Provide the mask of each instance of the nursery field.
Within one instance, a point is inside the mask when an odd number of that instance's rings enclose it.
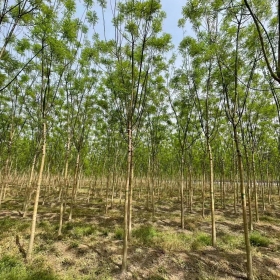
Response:
[[[7,196],[0,211],[0,279],[42,280],[99,279],[148,279],[152,280],[168,279],[172,280],[181,279],[222,279],[226,280],[235,279],[246,279],[246,262],[241,211],[241,207],[237,203],[237,213],[235,213],[230,199],[226,200],[226,205],[222,208],[217,198],[216,208],[217,247],[211,247],[211,219],[209,210],[210,206],[206,196],[205,211],[205,218],[201,214],[201,206],[199,190],[194,192],[192,214],[186,209],[184,230],[180,229],[180,204],[175,192],[168,197],[156,198],[154,217],[146,206],[145,200],[135,195],[133,203],[132,232],[128,253],[128,272],[121,274],[123,226],[123,200],[120,204],[119,196],[114,199],[114,206],[109,208],[105,216],[104,211],[104,199],[93,197],[88,202],[86,190],[80,189],[76,205],[73,211],[73,219],[64,223],[62,231],[63,235],[58,237],[57,233],[59,220],[59,203],[56,196],[49,195],[42,206],[42,200],[39,205],[33,259],[29,262],[24,261],[29,238],[32,213],[32,205],[26,218],[21,217],[21,210],[23,202],[23,196],[19,193],[16,198]],[[271,204],[266,203],[266,211],[260,211],[260,223],[254,223],[254,229],[249,236],[252,247],[253,265],[255,279],[269,280],[280,279],[280,204],[279,197],[274,194],[271,199]],[[68,207],[64,215],[66,220]]]

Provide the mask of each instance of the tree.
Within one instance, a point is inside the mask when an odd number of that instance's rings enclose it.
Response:
[[[122,268],[123,273],[127,268],[127,257],[128,241],[131,231],[132,200],[133,168],[134,139],[139,128],[148,97],[147,86],[154,68],[163,60],[162,53],[170,49],[170,43],[171,37],[167,34],[162,34],[162,21],[165,15],[161,10],[160,0],[148,0],[146,1],[118,1],[114,9],[114,13],[113,22],[115,30],[115,40],[111,40],[107,42],[101,41],[95,46],[104,54],[99,59],[107,69],[107,82],[106,84],[112,95],[119,120],[122,125],[122,130],[126,136],[127,150],[127,163],[125,197],[124,224],[124,238]]]
[[[197,116],[195,109],[195,100],[194,91],[190,89],[189,84],[190,83],[189,78],[190,73],[188,68],[191,65],[185,64],[184,69],[180,69],[175,72],[173,77],[171,81],[170,87],[173,89],[172,98],[170,93],[169,99],[171,107],[175,118],[176,143],[175,144],[178,150],[178,159],[180,163],[180,190],[181,212],[181,228],[184,229],[184,217],[185,201],[184,197],[185,175],[187,164],[187,158],[191,153],[191,148],[194,143],[199,137],[198,121]],[[190,211],[192,206],[192,190],[189,189],[190,199]]]
[[[31,260],[35,234],[38,206],[46,156],[47,138],[47,133],[51,125],[51,113],[53,110],[62,80],[63,74],[67,66],[67,62],[65,65],[65,57],[71,56],[71,52],[63,41],[65,35],[65,26],[63,22],[66,18],[71,16],[75,9],[75,5],[68,5],[64,6],[62,2],[59,2],[50,6],[48,5],[43,5],[40,13],[36,19],[32,33],[34,42],[33,49],[36,53],[36,49],[44,49],[37,58],[38,62],[37,66],[34,62],[34,72],[38,71],[37,78],[34,84],[34,93],[36,90],[36,95],[34,105],[36,105],[36,119],[38,126],[38,132],[40,136],[41,156],[40,165],[34,202],[33,214],[31,226],[31,231],[28,249],[27,252],[27,260]],[[58,13],[59,8],[65,17],[59,18]]]
[[[216,245],[215,205],[214,184],[214,178],[213,155],[211,144],[213,140],[215,132],[217,132],[217,124],[220,116],[219,103],[219,98],[214,89],[214,82],[213,73],[215,69],[215,53],[216,49],[215,40],[217,36],[217,19],[216,15],[211,13],[211,6],[206,5],[200,9],[204,9],[199,18],[195,12],[194,5],[191,1],[183,8],[183,14],[185,18],[190,20],[195,27],[195,31],[197,35],[198,39],[196,40],[190,37],[185,37],[179,46],[185,57],[189,55],[190,57],[192,73],[190,73],[191,77],[190,86],[195,93],[196,104],[200,119],[201,128],[205,139],[206,150],[208,154],[210,171],[209,175],[211,208],[212,232],[212,246]],[[199,19],[200,24],[196,23]]]

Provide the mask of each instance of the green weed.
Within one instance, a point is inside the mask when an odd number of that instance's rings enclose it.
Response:
[[[157,244],[164,249],[170,251],[177,251],[184,250],[188,249],[191,242],[191,236],[183,233],[174,233],[162,232],[164,233],[159,233],[159,234],[156,241]]]
[[[141,226],[140,228],[133,230],[133,236],[139,240],[143,243],[145,244],[150,243],[153,239],[153,238],[157,236],[158,234],[157,230],[152,226]]]
[[[4,255],[0,261],[0,279],[5,280],[13,280],[22,279],[26,278],[27,274],[24,266],[22,262],[18,259],[13,256],[6,255],[5,257]]]
[[[269,243],[270,245],[270,239],[265,236],[261,235],[261,233],[257,231],[253,231],[250,236],[250,242],[252,246],[259,247],[268,247]]]
[[[124,236],[124,230],[121,228],[116,228],[115,230],[115,234],[114,235],[115,239],[122,240]]]
[[[80,237],[92,235],[96,233],[96,229],[93,227],[89,225],[84,225],[86,226],[78,226],[73,228],[72,232],[72,236],[75,238],[80,238]]]
[[[230,249],[232,249],[239,248],[244,242],[243,238],[240,236],[227,233],[223,233],[219,239]]]
[[[210,235],[205,233],[199,233],[201,232],[197,233],[194,240],[192,241],[191,246],[192,250],[196,250],[200,249],[205,246],[210,246],[212,243],[211,237]]]
[[[78,223],[69,222],[64,225],[64,230],[65,234],[73,238],[77,238],[76,239],[86,236],[92,235],[96,233],[96,228],[91,225],[86,225],[88,224],[82,225],[84,224]]]
[[[0,279],[3,280],[39,280],[37,279],[44,280],[56,280],[60,279],[58,277],[54,275],[53,271],[48,268],[46,268],[39,266],[34,266],[36,265],[26,267],[23,262],[19,259],[13,256],[5,255],[0,260]]]

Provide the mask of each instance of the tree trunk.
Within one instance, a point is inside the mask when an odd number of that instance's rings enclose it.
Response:
[[[75,172],[74,183],[72,187],[71,201],[69,217],[68,220],[71,221],[72,219],[73,214],[73,210],[75,203],[75,199],[79,183],[79,175],[80,157],[80,151],[78,151],[76,162]]]
[[[210,169],[210,192],[211,210],[211,221],[212,227],[211,231],[212,237],[212,246],[216,246],[216,233],[215,214],[215,205],[214,186],[214,178],[213,163],[213,159],[211,146],[209,140],[210,139],[207,139],[208,153]]]
[[[43,131],[42,139],[43,137],[42,151],[42,155],[39,173],[37,185],[36,194],[34,204],[33,215],[32,220],[30,237],[28,249],[26,257],[28,261],[30,261],[32,257],[32,252],[34,243],[36,224],[38,207],[40,192],[43,174],[45,160],[46,152],[46,123],[44,120],[43,125]]]
[[[66,152],[65,168],[64,175],[64,186],[65,187],[61,186],[60,191],[60,214],[59,223],[58,236],[61,236],[62,234],[63,218],[64,212],[64,208],[67,194],[67,190],[69,185],[68,176],[69,157],[70,147],[70,143],[71,139],[70,136],[68,136]]]
[[[180,194],[181,210],[181,228],[184,229],[184,159],[182,154],[181,161],[181,181]]]
[[[133,189],[131,188],[132,182],[132,172],[133,156],[132,135],[132,124],[129,120],[127,132],[128,141],[128,145],[127,166],[127,175],[125,189],[125,194],[124,215],[124,226],[123,247],[122,266],[121,271],[126,273],[127,269],[127,254],[128,250],[129,232],[129,219],[132,215],[128,212],[130,211],[130,207],[129,203],[130,197],[129,191]]]
[[[252,169],[253,183],[254,195],[255,211],[255,215],[256,221],[258,224],[259,220],[259,216],[258,201],[258,190],[256,180],[255,163],[254,150],[252,153]]]
[[[23,207],[23,217],[25,218],[27,214],[28,207],[31,199],[32,191],[32,184],[34,175],[34,171],[37,157],[36,152],[33,158],[31,169],[29,180],[26,189],[25,199]]]
[[[253,275],[252,260],[251,249],[249,237],[248,223],[247,219],[246,198],[246,191],[244,183],[244,176],[243,171],[242,156],[241,151],[239,145],[239,141],[238,139],[237,128],[235,124],[233,126],[234,134],[234,138],[237,155],[238,171],[239,169],[240,189],[242,206],[243,222],[244,236],[246,249],[247,265],[247,276],[248,280],[252,280],[254,279]]]
[[[202,217],[205,218],[205,171],[203,167],[202,182]]]
[[[192,170],[190,166],[189,171],[189,188],[188,186],[189,192],[189,212],[192,213],[193,207],[193,192],[192,177]]]

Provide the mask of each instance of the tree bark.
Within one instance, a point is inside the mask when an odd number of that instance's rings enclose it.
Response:
[[[44,121],[42,127],[43,125],[42,131],[43,137],[42,135],[43,140],[42,149],[42,154],[40,167],[37,185],[36,194],[34,202],[33,215],[32,220],[30,237],[28,249],[26,257],[28,261],[30,261],[32,257],[32,253],[33,249],[35,235],[37,216],[39,199],[40,195],[40,191],[42,182],[43,173],[45,161],[46,151],[46,122]]]
[[[249,237],[248,223],[247,219],[246,198],[246,189],[244,183],[244,176],[241,151],[239,146],[239,142],[236,125],[234,123],[234,138],[237,155],[237,160],[239,173],[239,177],[240,183],[239,181],[240,189],[242,206],[243,226],[246,251],[247,263],[247,276],[248,280],[252,280],[254,279],[253,275],[252,260],[251,249]]]

